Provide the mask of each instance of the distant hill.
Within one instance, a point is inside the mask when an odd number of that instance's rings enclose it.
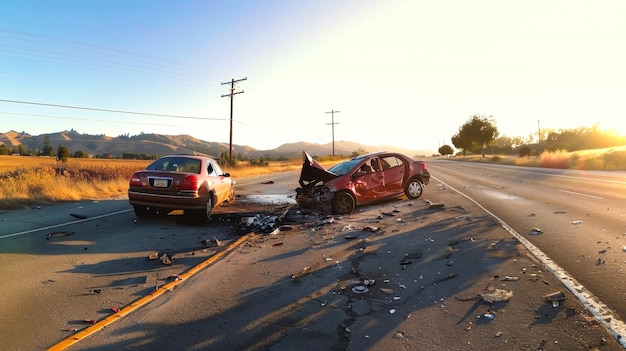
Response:
[[[159,156],[176,153],[197,153],[217,157],[223,152],[229,152],[229,143],[212,142],[201,140],[188,135],[141,134],[133,136],[112,137],[104,135],[98,135],[82,134],[74,130],[38,135],[33,135],[11,131],[4,133],[0,133],[0,143],[10,148],[18,148],[20,145],[29,150],[42,151],[46,136],[55,151],[60,144],[68,148],[71,154],[79,151],[94,156],[110,155],[114,157],[120,157],[125,153],[155,155]],[[233,145],[233,156],[254,159],[262,156],[276,158],[300,158],[303,150],[314,156],[324,156],[333,154],[333,143],[321,144],[300,142],[284,144],[274,149],[268,150],[259,150],[249,146]],[[410,156],[419,156],[424,154],[415,150],[411,150],[386,146],[369,146],[347,141],[335,141],[335,155],[350,155],[356,151],[394,151],[404,153]]]

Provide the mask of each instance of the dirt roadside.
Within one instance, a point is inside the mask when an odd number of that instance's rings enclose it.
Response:
[[[97,334],[81,343],[76,349],[86,350],[131,349],[191,349],[196,346],[206,350],[546,350],[620,350],[624,349],[561,283],[556,279],[516,240],[493,219],[466,199],[451,191],[431,186],[421,200],[394,202],[360,208],[351,216],[331,217],[291,210],[284,212],[280,230],[258,233],[205,273],[181,286],[189,293],[185,300],[175,295],[121,321],[114,329]],[[228,211],[254,213],[268,210],[267,205],[256,208],[246,205],[242,208],[225,206],[216,216],[229,217]],[[193,310],[163,325],[163,316],[189,309],[189,301],[194,301]],[[551,295],[557,302],[546,300]]]

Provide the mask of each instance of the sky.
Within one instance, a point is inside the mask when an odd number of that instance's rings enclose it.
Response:
[[[536,138],[538,130],[556,130],[595,126],[626,135],[626,104],[623,97],[626,78],[626,1],[610,0],[345,0],[181,1],[160,0],[3,0],[0,6],[0,132],[17,131],[36,135],[74,129],[81,134],[130,135],[153,133],[175,135],[186,134],[210,142],[229,142],[232,129],[232,143],[267,150],[286,143],[305,142],[324,144],[334,141],[352,141],[367,145],[387,145],[418,150],[435,150],[451,141],[451,137],[474,115],[492,118],[501,136]],[[232,124],[230,90],[233,79]]]

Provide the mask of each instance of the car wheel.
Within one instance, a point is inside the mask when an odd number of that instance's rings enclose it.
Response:
[[[421,196],[422,195],[424,186],[420,179],[416,178],[413,178],[409,180],[409,181],[406,185],[404,191],[406,196],[410,199],[415,199]]]
[[[338,214],[348,214],[354,211],[356,204],[355,200],[353,196],[345,192],[339,192],[334,195],[332,201],[332,209],[333,213]]]
[[[210,220],[211,218],[212,211],[213,205],[213,199],[210,193],[207,199],[206,206],[205,210],[200,212],[199,215],[200,219],[205,220]]]
[[[151,215],[152,213],[151,209],[147,206],[134,205],[136,206],[133,207],[135,214],[139,217],[147,217]]]

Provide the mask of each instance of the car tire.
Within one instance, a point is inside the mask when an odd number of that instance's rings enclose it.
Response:
[[[356,202],[353,196],[346,192],[339,192],[334,195],[331,202],[332,208],[332,212],[336,214],[348,214],[353,212],[356,206]]]
[[[199,211],[198,214],[198,218],[201,220],[206,221],[210,221],[211,219],[212,210],[213,206],[213,199],[211,195],[210,193],[207,199],[206,206],[204,211]]]
[[[151,216],[153,212],[150,207],[146,206],[134,205],[133,207],[135,214],[139,217],[147,217]]]
[[[419,198],[422,194],[423,193],[424,185],[420,179],[418,178],[411,178],[407,183],[405,186],[404,191],[405,195],[410,199],[415,199]]]

